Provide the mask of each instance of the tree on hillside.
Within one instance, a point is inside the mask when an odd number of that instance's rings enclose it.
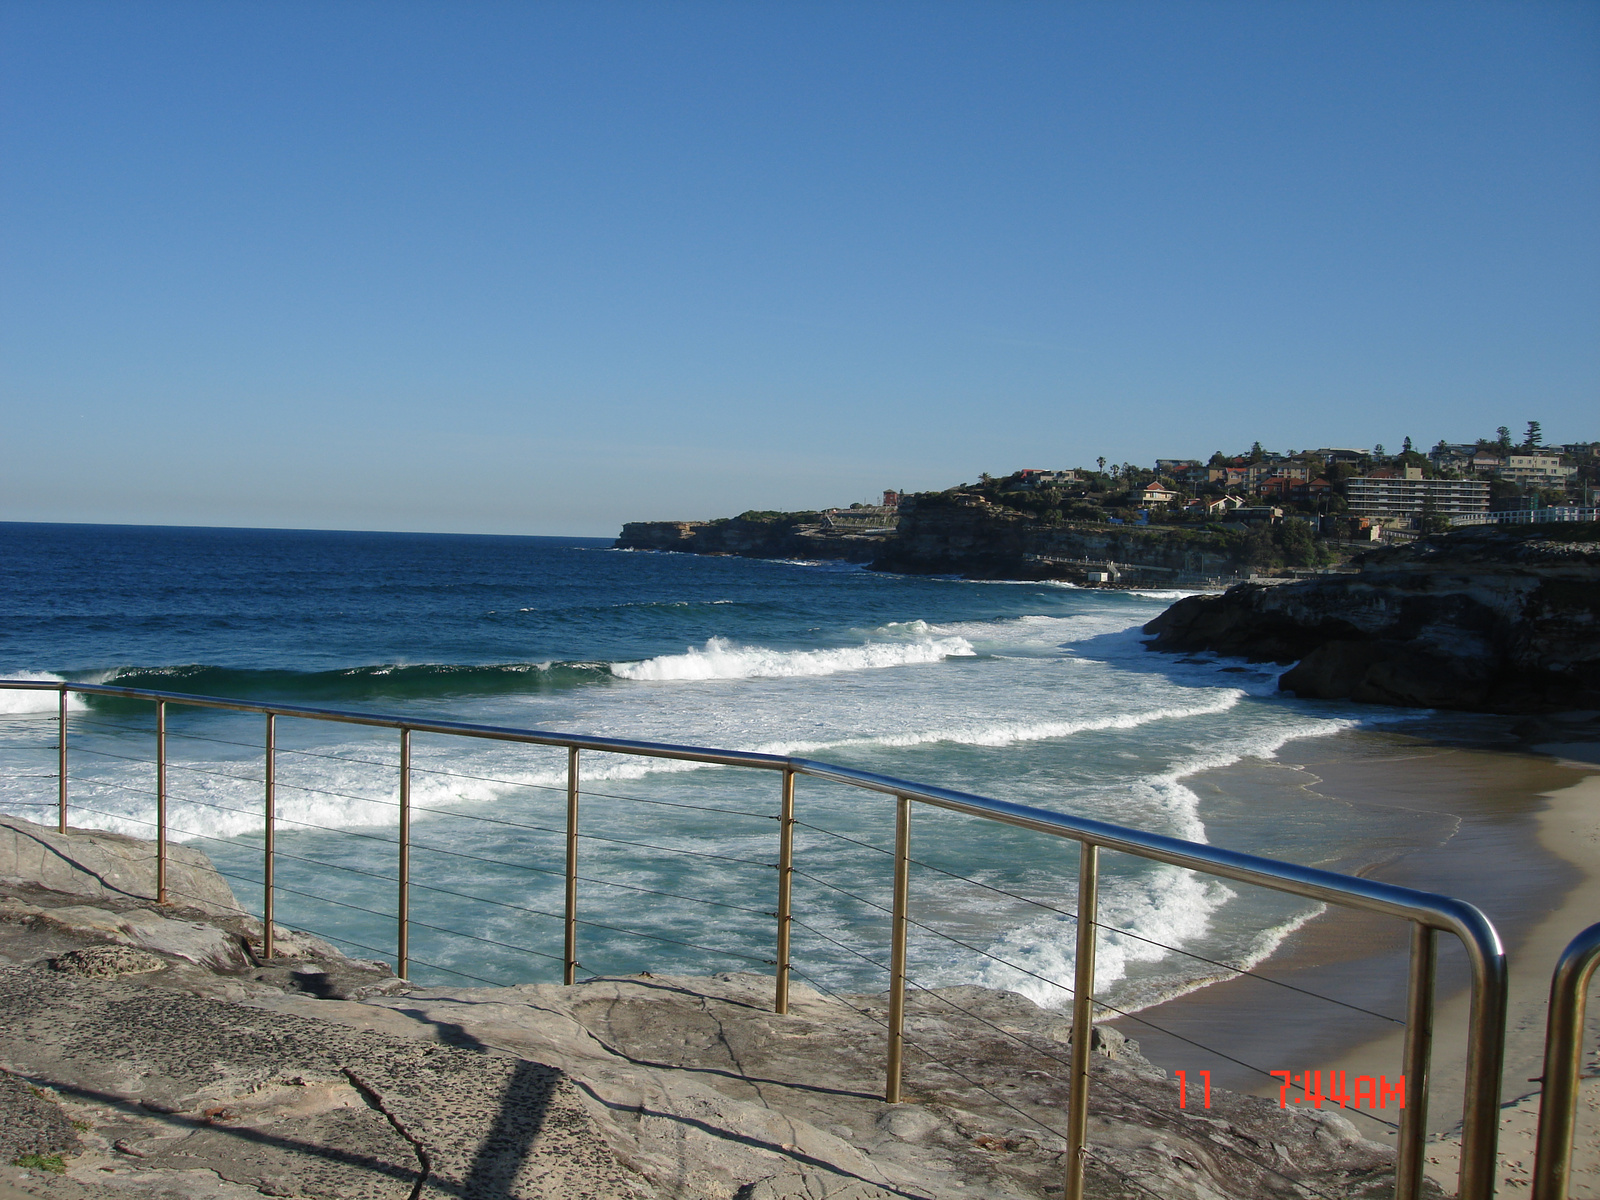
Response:
[[[1382,442],[1375,445],[1372,456],[1375,461],[1382,461],[1386,456],[1386,452]]]
[[[1413,449],[1413,444],[1412,439],[1409,435],[1404,438],[1402,452],[1406,454],[1412,453]]]
[[[1538,449],[1542,443],[1542,431],[1540,421],[1528,421],[1525,442],[1525,446],[1532,451]]]
[[[1222,467],[1227,465],[1227,459],[1219,449],[1210,458],[1207,465],[1210,467]]]
[[[1101,473],[1104,473],[1107,461],[1104,456],[1101,456],[1096,459],[1098,468]]]
[[[1259,440],[1253,442],[1248,456],[1250,463],[1260,462],[1264,457],[1264,451]]]
[[[1497,428],[1497,447],[1501,453],[1508,453],[1512,447],[1510,431],[1508,427],[1502,426]]]

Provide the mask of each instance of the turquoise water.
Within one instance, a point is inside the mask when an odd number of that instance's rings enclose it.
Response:
[[[0,524],[0,677],[67,679],[610,736],[791,753],[1205,841],[1208,814],[1189,777],[1387,716],[1279,697],[1274,667],[1148,654],[1138,629],[1178,595],[884,575],[847,566],[620,552],[597,540]],[[580,959],[587,973],[771,970],[779,782],[776,775],[610,755],[584,756]],[[516,982],[560,978],[565,752],[419,735],[414,744],[413,977]],[[913,819],[913,978],[924,985],[982,982],[1062,1005],[1071,981],[1075,845],[921,808]],[[279,920],[335,938],[360,955],[389,955],[394,945],[397,734],[285,719],[279,721]],[[1258,961],[1316,910],[1307,904],[1109,855],[1101,915],[1114,927],[1098,962],[1102,996],[1131,1008],[1208,979],[1213,970],[1167,947],[1230,961]],[[894,806],[887,798],[802,778],[798,785],[794,961],[802,979],[834,989],[878,990],[886,958]],[[260,911],[263,718],[176,708],[169,715],[173,833],[214,856],[246,907]],[[153,714],[149,703],[75,696],[70,714],[74,822],[148,836],[154,805]],[[1231,846],[1318,863],[1359,859],[1362,845],[1393,845],[1405,816],[1377,813],[1330,822],[1291,797],[1226,814]],[[0,810],[48,821],[53,795],[53,695],[0,692]]]

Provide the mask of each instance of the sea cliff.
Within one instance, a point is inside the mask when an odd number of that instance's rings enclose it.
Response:
[[[734,555],[745,557],[843,561],[872,563],[886,540],[886,535],[828,528],[817,513],[747,513],[737,517],[706,521],[626,522],[614,546],[623,549]]]
[[[1280,687],[1301,697],[1503,713],[1524,713],[1600,707],[1600,525],[1576,524],[1475,527],[1421,539],[1411,545],[1371,551],[1355,560],[1359,572],[1276,585],[1240,584],[1219,595],[1183,598],[1145,627],[1157,651],[1207,651],[1296,665],[1281,677]]]
[[[971,493],[930,493],[905,498],[900,505],[900,523],[893,537],[886,540],[873,564],[876,569],[912,574],[960,574],[976,578],[1046,578],[1083,576],[1092,564],[1111,563],[1140,568],[1152,578],[1233,574],[1245,566],[1240,553],[1240,539],[1202,529],[1189,530],[1168,526],[1119,526],[1096,522],[1049,522],[1027,512],[989,502]]]
[[[852,561],[903,574],[952,574],[975,578],[1090,580],[1090,572],[1111,567],[1126,583],[1178,583],[1232,576],[1284,563],[1305,566],[1328,557],[1316,552],[1306,523],[1294,522],[1291,527],[1128,525],[1065,520],[995,502],[980,491],[955,490],[906,496],[899,502],[895,527],[868,531],[846,527],[817,513],[754,513],[711,521],[627,522],[615,544],[620,549],[739,555],[746,557]],[[1284,543],[1298,538],[1305,544],[1292,546],[1286,557]]]

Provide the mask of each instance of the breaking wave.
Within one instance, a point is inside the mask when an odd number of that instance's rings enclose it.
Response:
[[[701,648],[690,648],[682,654],[660,656],[638,662],[611,664],[610,671],[617,677],[633,680],[670,681],[821,676],[850,671],[878,669],[939,662],[950,657],[971,657],[976,653],[968,640],[960,637],[927,637],[911,642],[869,642],[859,646],[808,650],[778,650],[757,646],[736,646],[726,638],[713,637]]]

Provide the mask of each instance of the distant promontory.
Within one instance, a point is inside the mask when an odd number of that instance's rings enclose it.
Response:
[[[954,574],[975,578],[1052,579],[1105,584],[1199,584],[1232,581],[1248,573],[1336,566],[1354,547],[1317,536],[1313,523],[1284,519],[1276,510],[1229,512],[1233,519],[1183,523],[1101,516],[1099,510],[1062,512],[1059,488],[1019,487],[1013,478],[906,496],[886,492],[885,504],[818,511],[788,512],[753,511],[718,520],[631,522],[624,526],[616,548],[765,558],[848,561],[906,574]]]

